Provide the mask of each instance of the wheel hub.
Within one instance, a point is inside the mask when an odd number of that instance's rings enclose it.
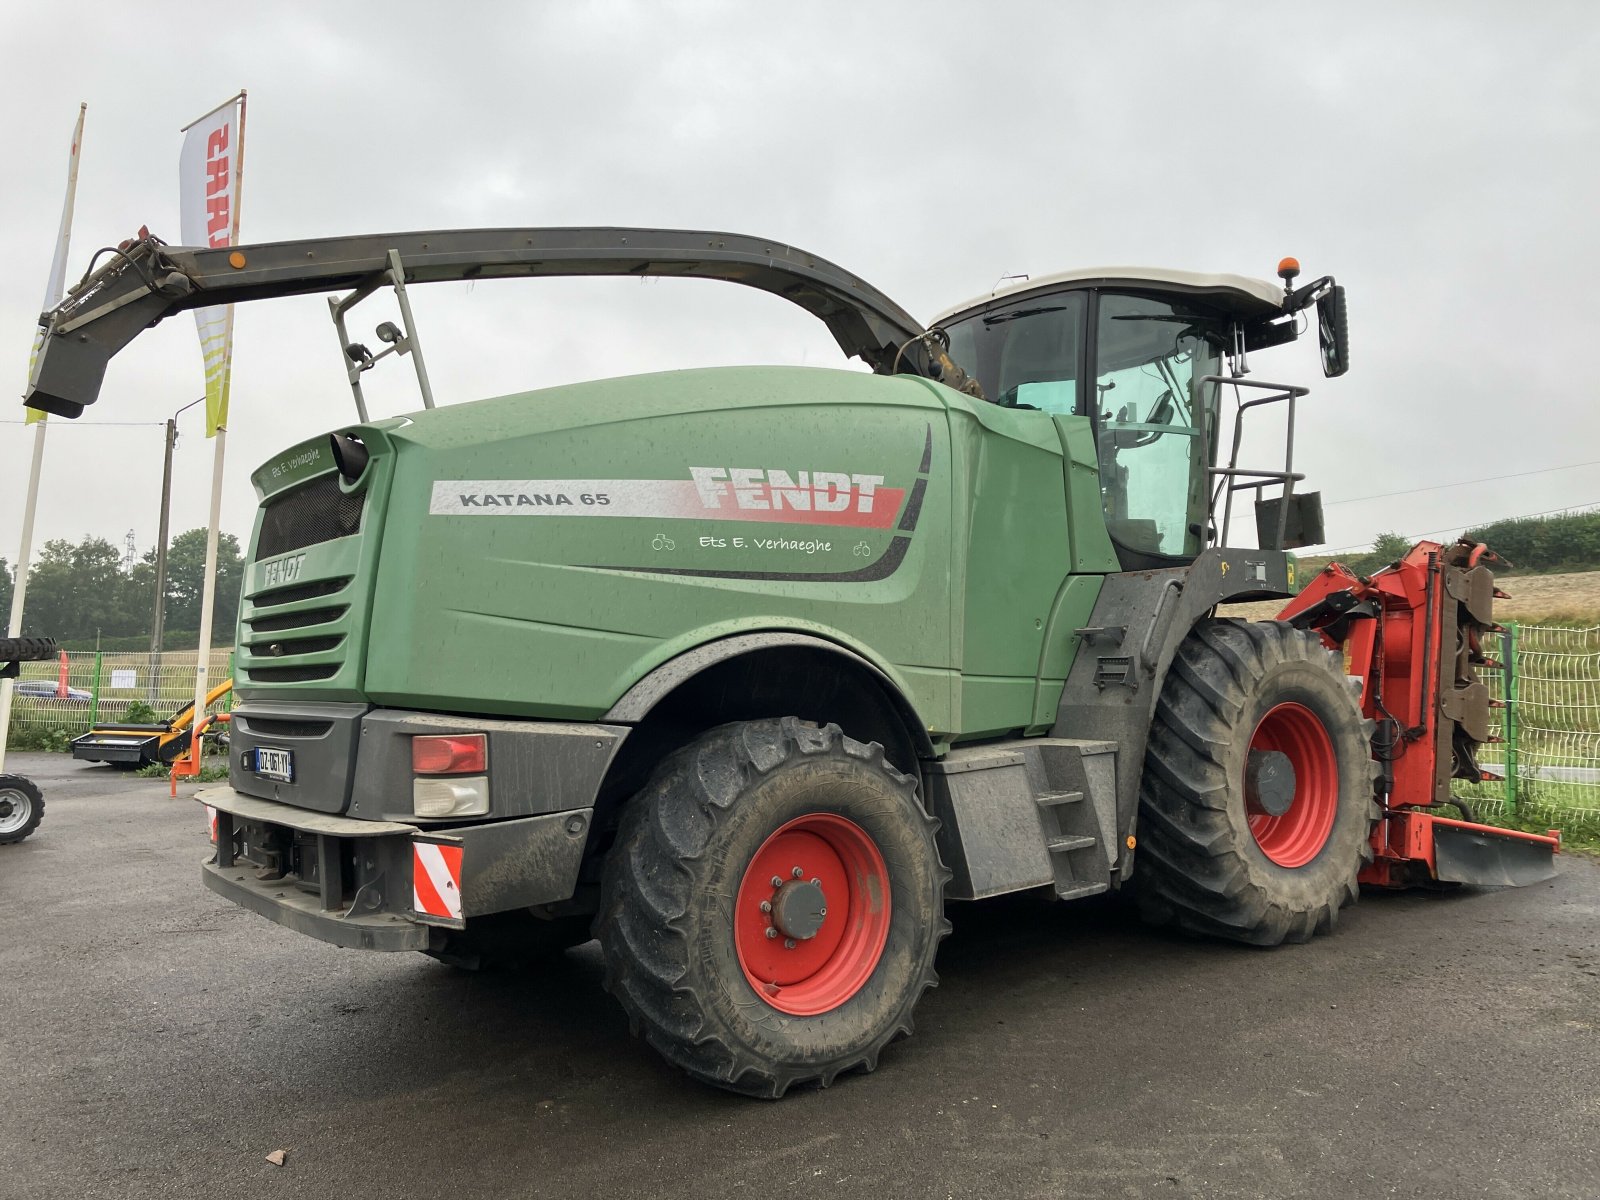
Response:
[[[807,940],[815,937],[822,927],[827,914],[826,897],[818,879],[806,880],[791,880],[781,885],[773,901],[772,914],[774,924],[781,933],[791,940]]]
[[[888,937],[890,906],[887,864],[872,837],[857,823],[834,813],[813,813],[787,822],[772,833],[756,851],[746,869],[735,900],[733,930],[736,953],[747,981],[770,1006],[791,1015],[812,1016],[839,1008],[867,983],[881,958]]]
[[[1252,810],[1274,817],[1281,816],[1288,811],[1294,799],[1296,782],[1293,763],[1287,754],[1276,750],[1250,750],[1247,761],[1245,780],[1247,801]]]
[[[25,795],[12,789],[0,792],[0,834],[14,833],[27,823],[32,811],[32,804]]]
[[[1337,760],[1330,735],[1315,712],[1296,702],[1284,702],[1271,707],[1261,718],[1251,738],[1244,771],[1246,813],[1251,834],[1264,855],[1277,866],[1290,869],[1301,868],[1316,858],[1327,844],[1338,812],[1340,784]]]

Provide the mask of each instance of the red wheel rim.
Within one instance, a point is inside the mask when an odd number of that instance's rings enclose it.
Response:
[[[886,862],[873,839],[856,823],[835,814],[814,813],[792,820],[771,834],[754,854],[738,889],[734,925],[736,952],[747,981],[769,1005],[793,1016],[811,1016],[834,1010],[854,996],[872,975],[883,953],[889,931],[890,899]],[[823,901],[819,925],[809,937],[788,936],[803,929],[792,917],[788,933],[783,924],[794,898],[814,899],[819,888]]]
[[[1338,808],[1339,780],[1337,761],[1331,739],[1320,720],[1308,708],[1296,703],[1282,703],[1269,710],[1257,725],[1248,747],[1252,751],[1276,751],[1288,757],[1294,772],[1294,791],[1288,809],[1276,817],[1247,801],[1248,825],[1258,846],[1270,861],[1289,869],[1307,864],[1321,852],[1331,834]]]

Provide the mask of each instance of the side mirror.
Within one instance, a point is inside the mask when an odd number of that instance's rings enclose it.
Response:
[[[1329,378],[1341,376],[1347,372],[1349,363],[1348,329],[1345,290],[1342,285],[1333,285],[1316,301],[1317,319],[1323,374]]]

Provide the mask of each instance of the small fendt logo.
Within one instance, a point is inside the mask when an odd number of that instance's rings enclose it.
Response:
[[[797,471],[793,477],[786,470],[730,467],[691,467],[690,472],[703,505],[710,509],[721,508],[730,496],[736,508],[751,510],[781,510],[785,508],[799,512],[844,512],[853,508],[860,513],[872,513],[876,490],[885,480],[884,475]]]
[[[269,588],[292,582],[298,578],[306,556],[302,553],[259,564],[261,571],[261,586]]]

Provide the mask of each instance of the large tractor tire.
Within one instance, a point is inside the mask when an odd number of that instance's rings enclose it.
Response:
[[[28,837],[40,824],[44,809],[44,801],[39,788],[29,779],[14,775],[0,775],[0,845],[19,842]]]
[[[829,1086],[841,1072],[874,1069],[885,1045],[912,1029],[912,1010],[924,992],[935,985],[934,954],[949,925],[943,915],[944,870],[935,843],[936,824],[918,801],[916,781],[887,763],[880,745],[856,742],[831,723],[824,728],[785,718],[730,725],[712,731],[663,761],[644,790],[630,802],[608,861],[596,929],[607,963],[607,986],[627,1010],[633,1030],[676,1066],[705,1082],[751,1096],[776,1099],[797,1082]]]
[[[1142,774],[1135,882],[1142,912],[1152,923],[1263,946],[1302,941],[1333,928],[1340,908],[1358,898],[1357,873],[1373,858],[1369,837],[1378,814],[1373,785],[1377,767],[1371,756],[1371,723],[1365,720],[1339,654],[1328,650],[1317,636],[1284,623],[1213,619],[1200,622],[1182,643],[1158,701]]]

